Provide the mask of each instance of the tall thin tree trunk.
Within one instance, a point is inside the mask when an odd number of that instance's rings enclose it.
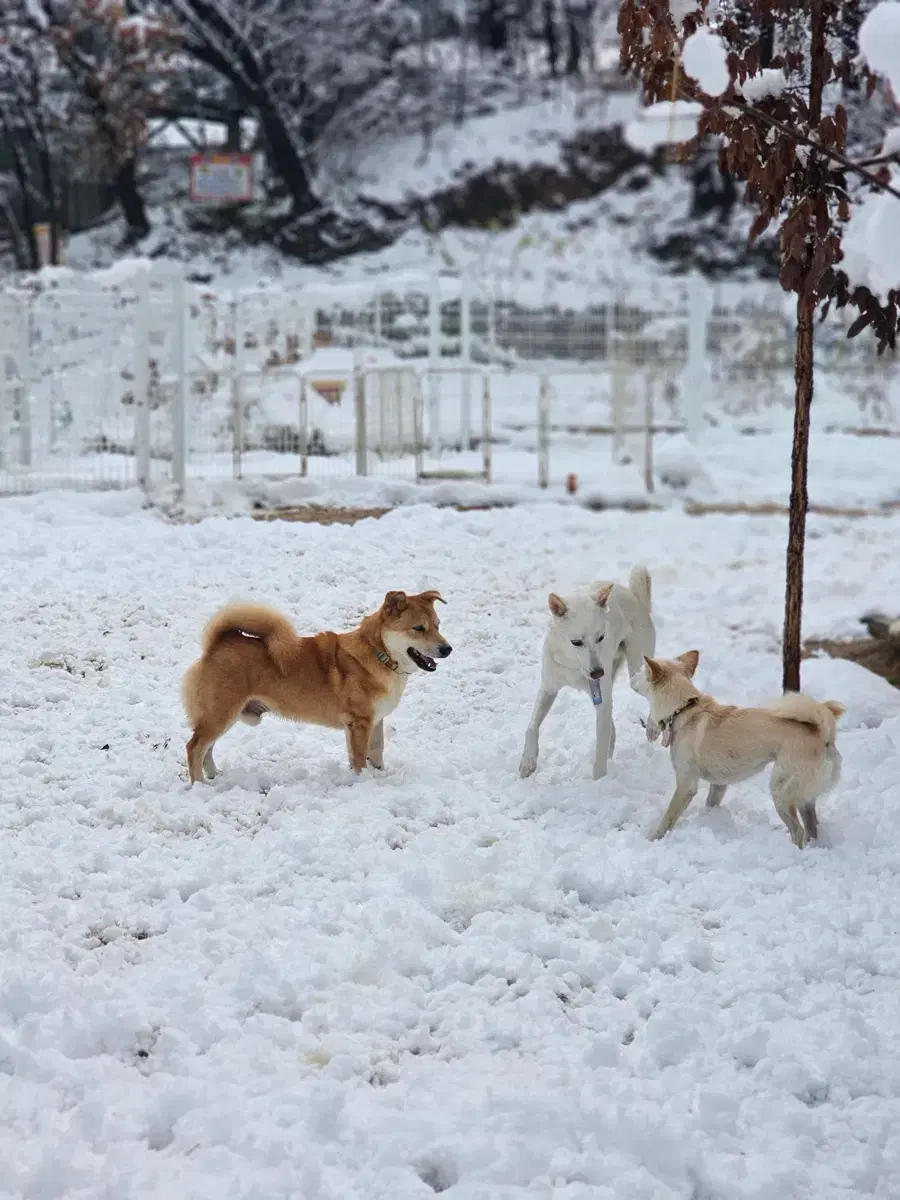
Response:
[[[134,157],[130,157],[121,162],[113,181],[113,190],[126,222],[125,245],[131,247],[149,234],[151,227],[144,201],[139,189],[137,180],[136,161]]]
[[[811,407],[814,387],[813,362],[815,297],[802,294],[798,297],[795,360],[795,408],[792,453],[792,482],[790,498],[786,577],[785,611],[783,641],[783,691],[800,691],[801,634],[806,520],[808,505],[808,449]]]
[[[792,475],[786,569],[785,614],[783,640],[783,687],[785,691],[799,691],[802,635],[802,610],[806,518],[808,506],[808,448],[814,381],[814,318],[817,300],[815,288],[804,282],[798,295],[795,358],[795,406],[792,454]],[[814,128],[821,118],[825,70],[826,34],[825,0],[810,0],[811,30],[809,104],[809,124]],[[807,170],[807,189],[814,192],[820,176],[821,163],[811,156]],[[818,235],[812,222],[808,237],[810,258]]]
[[[559,69],[560,45],[556,21],[555,0],[544,0],[543,13],[544,38],[551,78],[558,79]]]

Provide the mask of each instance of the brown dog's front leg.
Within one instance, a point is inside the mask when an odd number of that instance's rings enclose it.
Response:
[[[354,773],[360,774],[366,764],[373,727],[373,723],[371,719],[356,717],[348,717],[345,721],[349,764]]]
[[[370,765],[379,770],[383,769],[384,739],[384,728],[383,721],[378,721],[372,730],[368,754],[368,761]]]

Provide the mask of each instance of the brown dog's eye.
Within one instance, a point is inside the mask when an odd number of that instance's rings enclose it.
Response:
[[[412,628],[416,632],[425,633],[425,625],[417,625]]]

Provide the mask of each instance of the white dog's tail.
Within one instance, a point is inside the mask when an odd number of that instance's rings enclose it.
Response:
[[[632,568],[629,578],[629,587],[633,594],[644,604],[648,611],[652,611],[651,594],[651,577],[649,572],[645,567],[637,565]]]
[[[812,726],[819,734],[827,745],[833,745],[836,738],[836,722],[845,712],[844,707],[835,701],[820,702],[802,693],[788,693],[764,707],[775,716]]]

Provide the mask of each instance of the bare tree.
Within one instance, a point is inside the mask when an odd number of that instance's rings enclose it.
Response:
[[[62,151],[64,122],[52,87],[53,57],[40,31],[35,29],[25,7],[13,4],[5,12],[4,39],[0,45],[0,131],[11,155],[16,195],[5,197],[3,205],[18,265],[34,270],[41,265],[34,225],[45,220],[50,228],[50,263],[59,263],[59,237],[61,222],[61,194],[56,163]]]

